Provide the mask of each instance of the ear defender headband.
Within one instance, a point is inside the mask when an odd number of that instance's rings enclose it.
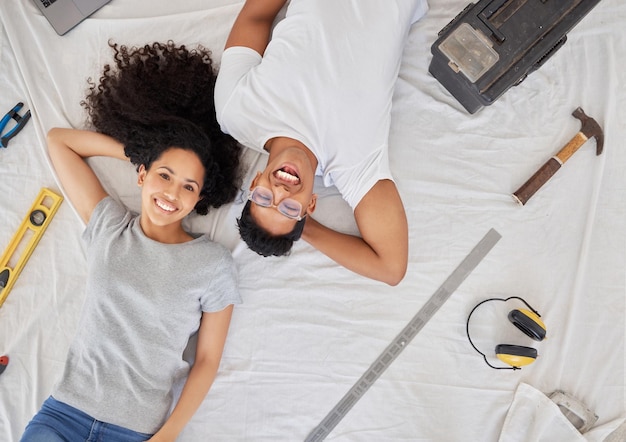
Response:
[[[483,301],[478,304],[473,308],[468,316],[466,324],[466,331],[468,339],[473,348],[482,356],[489,367],[496,369],[508,369],[517,370],[524,366],[532,363],[537,357],[537,352],[535,348],[508,344],[498,344],[495,348],[495,353],[497,358],[510,367],[496,367],[489,363],[487,356],[476,347],[471,339],[469,331],[469,322],[472,315],[477,308],[486,302],[495,301],[501,301],[505,302],[513,299],[517,299],[523,302],[529,309],[516,309],[509,312],[508,319],[520,330],[535,341],[541,341],[545,339],[546,333],[546,328],[538,312],[531,307],[523,298],[513,296],[505,299],[501,298],[490,298]]]

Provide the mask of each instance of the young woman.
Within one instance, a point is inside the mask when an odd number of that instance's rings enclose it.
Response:
[[[111,441],[174,441],[201,403],[215,379],[225,343],[234,304],[240,303],[233,260],[227,249],[203,235],[197,236],[183,230],[182,220],[193,211],[205,214],[210,206],[219,207],[235,195],[238,184],[238,157],[234,156],[232,143],[211,129],[212,101],[212,89],[215,78],[206,50],[191,51],[167,43],[130,50],[114,45],[117,70],[106,66],[99,86],[93,85],[85,103],[96,131],[52,128],[48,135],[49,154],[63,190],[87,226],[82,236],[86,245],[88,272],[85,303],[76,334],[68,353],[63,375],[50,396],[26,428],[22,441],[33,442],[104,440]],[[141,189],[141,213],[135,215],[107,194],[85,158],[104,155],[132,162],[137,166],[137,182]],[[198,331],[195,361],[191,369],[181,357],[191,335]],[[173,387],[184,380],[184,387],[172,412]],[[161,93],[155,96],[152,90],[161,86]]]

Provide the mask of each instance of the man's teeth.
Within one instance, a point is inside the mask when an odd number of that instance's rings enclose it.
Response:
[[[277,178],[281,179],[282,180],[290,182],[294,184],[298,183],[299,182],[299,178],[283,170],[278,170],[276,173]]]
[[[155,200],[157,206],[166,211],[171,212],[175,210],[175,207],[174,207],[159,200]]]

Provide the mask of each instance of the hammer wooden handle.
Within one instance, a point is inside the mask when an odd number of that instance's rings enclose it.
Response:
[[[516,191],[513,194],[514,199],[523,206],[560,168],[588,139],[585,134],[579,132],[558,153],[549,160],[530,178]]]
[[[516,191],[512,194],[514,198],[519,204],[524,205],[561,167],[561,162],[554,157],[552,157],[530,178]]]
[[[555,156],[562,164],[566,162],[588,139],[586,135],[580,132],[573,137],[571,141],[560,150]]]

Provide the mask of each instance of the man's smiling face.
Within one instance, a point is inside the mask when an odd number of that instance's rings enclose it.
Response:
[[[264,171],[258,172],[251,184],[250,189],[261,186],[271,190],[273,197],[272,205],[276,206],[286,199],[291,199],[299,202],[303,208],[302,216],[313,212],[315,208],[316,197],[313,193],[313,189],[316,165],[312,164],[307,154],[300,148],[296,146],[282,148],[277,154],[272,155]],[[276,236],[286,234],[293,230],[296,220],[286,217],[273,207],[262,207],[253,203],[250,208],[251,213],[256,223],[270,234]]]

